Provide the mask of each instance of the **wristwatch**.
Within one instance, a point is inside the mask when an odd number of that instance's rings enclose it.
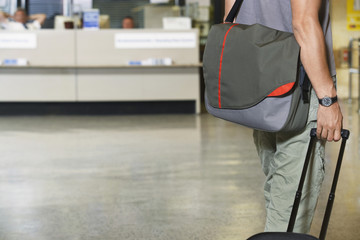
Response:
[[[330,98],[332,97],[329,97],[325,96],[324,98],[320,99],[318,99],[320,104],[323,106],[328,107],[332,105],[333,103],[337,102],[338,98],[337,100],[337,96]]]

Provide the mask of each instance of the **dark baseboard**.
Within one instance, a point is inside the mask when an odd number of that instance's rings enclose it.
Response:
[[[4,116],[7,115],[82,115],[119,115],[142,114],[191,114],[195,113],[196,106],[195,101],[148,101],[144,102],[0,102],[0,115]]]

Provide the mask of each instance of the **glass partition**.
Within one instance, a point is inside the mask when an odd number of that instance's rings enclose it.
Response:
[[[17,5],[17,1],[11,0],[0,0],[0,10],[6,13],[11,13],[16,10]]]
[[[204,45],[211,25],[222,21],[223,7],[223,1],[211,0],[30,0],[0,0],[0,10],[7,12],[12,15],[17,7],[22,7],[27,9],[29,15],[42,13],[46,14],[46,20],[41,28],[53,28],[57,29],[72,28],[83,28],[83,12],[91,8],[98,9],[100,16],[99,15],[100,28],[112,28],[117,29],[122,28],[123,19],[129,16],[133,19],[135,28],[164,28],[163,18],[188,17],[190,27],[199,29],[200,33],[200,44]],[[71,24],[65,23],[71,21]]]
[[[54,22],[55,16],[59,15],[63,15],[63,1],[55,0],[30,0],[32,1],[28,1],[28,14],[30,15],[34,14],[43,13],[47,15],[46,20],[42,28],[54,28]]]

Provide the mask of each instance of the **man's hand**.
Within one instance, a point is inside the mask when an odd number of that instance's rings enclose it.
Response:
[[[322,139],[329,141],[338,141],[341,139],[341,135],[342,123],[343,117],[338,102],[337,102],[328,107],[325,107],[321,105],[319,107],[317,117],[317,138]]]

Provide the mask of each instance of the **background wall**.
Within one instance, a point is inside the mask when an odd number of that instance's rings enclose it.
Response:
[[[331,15],[333,35],[334,52],[336,61],[338,81],[338,94],[340,98],[348,98],[349,94],[349,69],[347,64],[342,61],[344,49],[347,49],[351,38],[360,38],[360,31],[351,31],[347,30],[347,0],[331,0]],[[359,82],[357,73],[353,75],[353,80],[352,97],[355,98],[358,96],[358,86]],[[354,65],[358,65],[358,56],[357,45],[356,48],[354,59],[355,60]]]

